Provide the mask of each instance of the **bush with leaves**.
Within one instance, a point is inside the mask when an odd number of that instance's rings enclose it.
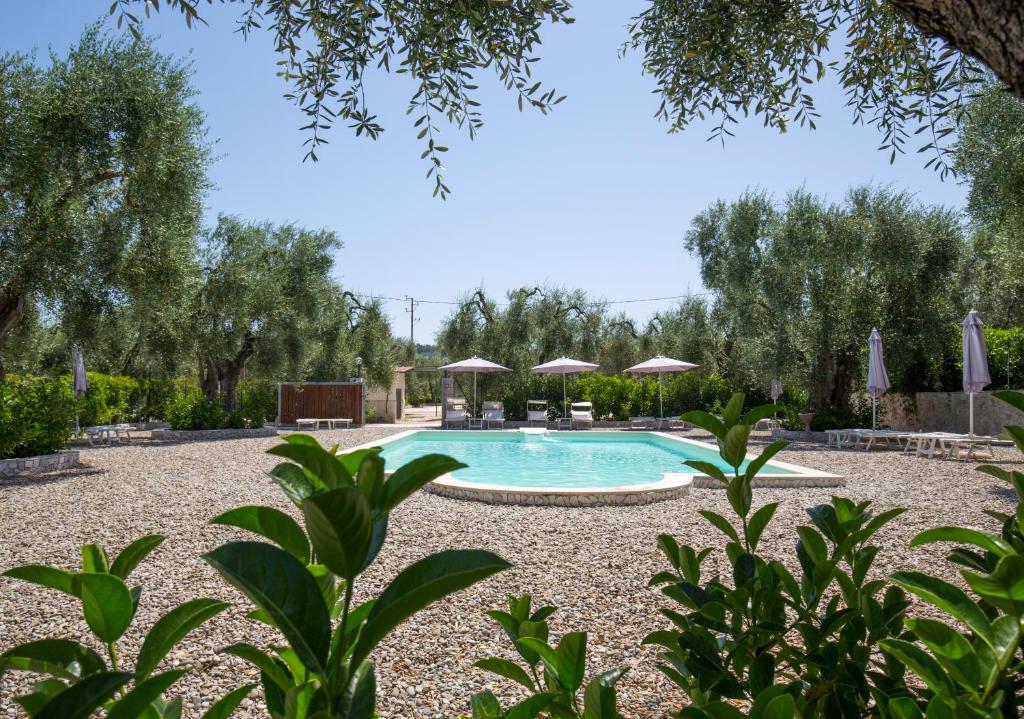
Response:
[[[0,678],[8,671],[27,672],[41,677],[30,692],[15,699],[26,713],[35,719],[86,719],[101,709],[108,719],[180,719],[182,708],[181,696],[165,699],[164,694],[187,670],[156,671],[165,657],[183,637],[229,606],[226,602],[205,598],[193,599],[178,606],[160,618],[148,631],[132,667],[126,667],[117,645],[131,624],[139,606],[142,588],[127,586],[129,574],[165,539],[159,535],[147,535],[129,544],[110,563],[102,546],[90,543],[82,547],[82,570],[76,573],[44,565],[26,565],[7,570],[4,575],[57,590],[80,601],[87,626],[106,649],[106,659],[85,644],[67,639],[46,639],[18,645],[0,654]],[[212,705],[202,719],[226,719],[255,686],[239,687]]]
[[[587,632],[572,632],[565,634],[555,646],[548,644],[550,629],[547,620],[557,609],[548,605],[531,612],[531,596],[508,596],[508,611],[493,610],[487,614],[500,624],[527,668],[507,659],[494,657],[478,660],[474,665],[520,684],[532,693],[528,698],[505,710],[492,692],[487,691],[474,695],[471,700],[472,719],[533,719],[539,716],[561,719],[622,719],[616,708],[616,684],[627,670],[619,669],[603,672],[591,680],[584,691],[582,704],[578,694],[583,685],[586,668]]]
[[[58,380],[8,374],[0,382],[0,459],[36,456],[55,452],[63,448],[72,435],[75,401],[70,389]]]
[[[308,435],[293,434],[269,453],[290,460],[277,465],[269,474],[302,513],[304,526],[282,511],[264,506],[242,506],[214,518],[213,523],[244,528],[272,542],[240,541],[228,543],[205,555],[204,559],[258,608],[249,616],[279,629],[286,643],[269,653],[249,644],[236,644],[225,649],[259,667],[268,708],[273,719],[373,719],[377,681],[368,655],[394,628],[424,607],[510,566],[498,556],[481,550],[447,550],[425,557],[402,570],[377,597],[353,606],[355,583],[375,559],[385,542],[390,512],[423,485],[464,465],[442,455],[427,455],[407,463],[386,478],[379,447],[337,455],[335,447],[327,451]]]

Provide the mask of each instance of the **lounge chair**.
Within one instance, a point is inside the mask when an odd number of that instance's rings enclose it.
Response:
[[[673,417],[665,417],[660,419],[658,428],[661,430],[684,430],[689,429],[689,425],[679,416]]]
[[[461,425],[464,429],[468,424],[468,416],[464,400],[450,400],[446,410],[443,424],[445,429],[450,429],[455,425]]]
[[[536,422],[540,422],[545,427],[548,422],[548,404],[547,400],[527,400],[527,418],[528,424],[532,426]]]
[[[658,424],[658,420],[652,416],[634,416],[630,418],[630,429],[637,430],[654,430]]]
[[[592,428],[594,422],[592,404],[591,402],[575,402],[571,404],[570,415],[571,429],[582,428]]]
[[[482,405],[482,417],[485,428],[489,428],[493,425],[503,428],[505,420],[503,403],[499,401],[485,401]]]

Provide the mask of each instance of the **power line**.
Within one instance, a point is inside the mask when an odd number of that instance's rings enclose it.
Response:
[[[713,292],[702,292],[668,296],[612,300],[598,300],[585,303],[590,306],[602,306],[680,300],[698,297],[712,296]],[[461,301],[445,300],[415,299],[409,296],[401,297],[395,297],[380,295],[375,295],[353,292],[352,294],[364,300],[379,301],[393,301],[405,303],[409,302],[410,306],[422,304],[430,304],[456,306],[460,306],[467,303]],[[494,305],[501,307],[511,306],[509,302],[501,302]]]

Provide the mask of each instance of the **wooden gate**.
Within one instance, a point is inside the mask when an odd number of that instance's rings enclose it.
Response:
[[[279,383],[278,423],[293,424],[298,418],[321,419],[351,418],[354,424],[364,424],[363,409],[363,384],[358,382],[345,382],[317,383]]]

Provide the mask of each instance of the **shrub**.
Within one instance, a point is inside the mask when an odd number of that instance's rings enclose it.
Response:
[[[182,697],[165,700],[161,695],[188,671],[180,668],[157,673],[156,668],[184,636],[230,606],[225,602],[204,598],[186,601],[158,619],[145,637],[132,668],[125,667],[116,642],[130,629],[141,595],[141,587],[128,588],[128,576],[146,556],[164,541],[163,535],[147,535],[128,545],[111,563],[101,545],[91,543],[82,547],[82,571],[73,573],[55,567],[28,565],[8,570],[4,575],[62,592],[80,601],[86,625],[107,654],[106,660],[86,644],[66,639],[49,639],[22,644],[0,654],[0,677],[8,670],[25,671],[45,678],[35,684],[31,693],[16,698],[21,707],[34,717],[87,717],[102,706],[110,718],[139,719],[143,717],[181,717]],[[256,685],[247,685],[229,693],[204,713],[204,719],[219,719],[229,716]]]
[[[76,408],[81,426],[113,424],[130,421],[136,417],[137,403],[140,397],[140,382],[130,377],[87,372],[88,387],[86,391],[76,402]],[[72,385],[72,376],[66,375],[60,379],[70,393]]]
[[[69,387],[63,381],[44,378],[7,375],[0,383],[0,459],[33,456],[52,453],[62,449],[71,436],[75,407],[75,401]]]
[[[277,385],[267,380],[247,379],[239,383],[236,395],[237,401],[237,413],[245,424],[242,426],[262,427],[265,422],[275,420],[277,416],[278,402]]]
[[[198,386],[188,383],[181,383],[176,386],[175,393],[165,406],[165,419],[170,425],[172,429],[181,430],[198,430],[219,429],[223,427],[225,420],[220,402],[207,400]]]
[[[1010,389],[1024,387],[1024,328],[1019,327],[1004,329],[984,328],[989,368],[992,380],[991,389]]]

